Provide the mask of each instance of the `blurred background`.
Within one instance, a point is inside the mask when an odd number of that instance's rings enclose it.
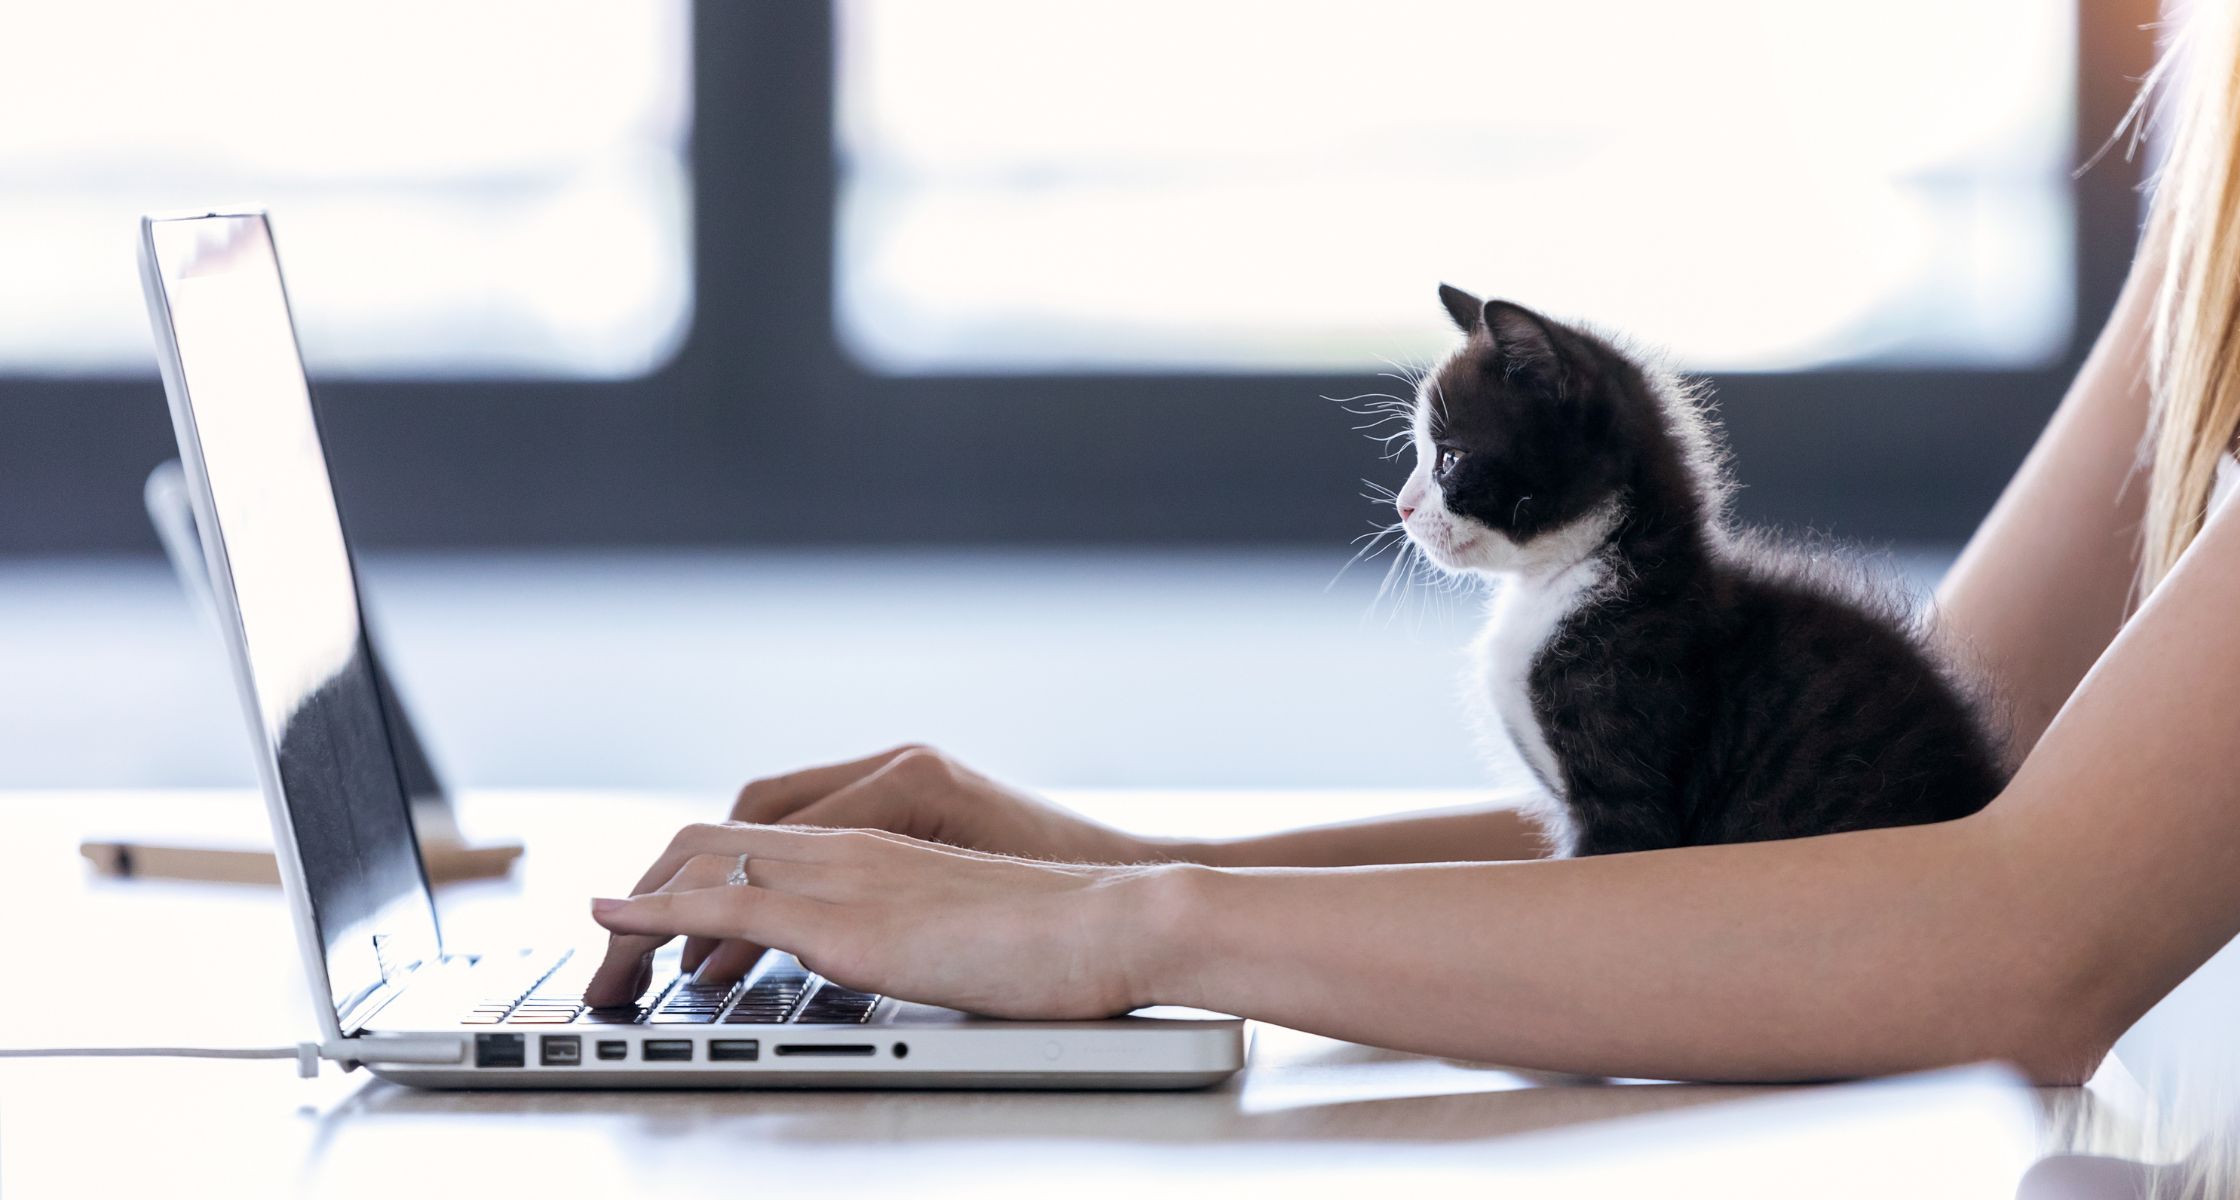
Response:
[[[1361,493],[1404,476],[1334,400],[1394,391],[1450,337],[1433,290],[1441,280],[1627,329],[1715,380],[1751,519],[1856,539],[1930,586],[2058,400],[2123,277],[2138,223],[2140,162],[2109,143],[2153,55],[2153,4],[2002,0],[1273,3],[1269,0],[396,1],[383,5],[0,1],[0,780],[0,786],[245,785],[253,776],[221,653],[166,571],[141,506],[141,481],[173,448],[131,253],[139,212],[250,201],[271,207],[339,491],[398,683],[454,783],[730,789],[752,774],[918,738],[1034,785],[1468,786],[1488,774],[1452,699],[1475,598],[1386,576],[1389,556],[1342,568],[1379,511]]]

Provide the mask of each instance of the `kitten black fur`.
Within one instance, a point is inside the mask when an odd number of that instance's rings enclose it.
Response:
[[[1909,620],[1902,594],[1824,548],[1790,546],[1728,527],[1726,468],[1697,393],[1599,336],[1502,301],[1486,302],[1444,285],[1440,295],[1467,341],[1424,382],[1418,447],[1452,466],[1433,478],[1448,512],[1524,546],[1577,546],[1595,581],[1552,627],[1523,672],[1531,712],[1559,778],[1543,778],[1561,808],[1557,852],[1593,854],[1791,837],[1952,819],[1980,810],[2005,784],[2006,772],[1982,687],[1933,652]]]

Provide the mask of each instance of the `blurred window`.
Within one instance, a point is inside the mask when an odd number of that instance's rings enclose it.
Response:
[[[254,202],[271,208],[307,358],[314,370],[354,375],[629,377],[659,367],[682,339],[690,316],[689,13],[684,0],[394,0],[374,6],[262,0],[215,5],[148,2],[50,3],[10,23],[0,57],[0,271],[0,374],[146,373],[152,358],[132,257],[138,213]]]
[[[1372,6],[1268,0],[840,0],[837,330],[858,359],[883,372],[1352,370],[1439,351],[1447,340],[1432,286],[1442,280],[1627,329],[1700,369],[1783,370],[1842,364],[2016,367],[2046,364],[2067,349],[2075,304],[2072,235],[2073,7],[2058,0],[1756,0],[1541,2],[1518,0],[1392,0]]]

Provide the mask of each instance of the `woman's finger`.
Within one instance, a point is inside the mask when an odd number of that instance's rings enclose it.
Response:
[[[696,980],[712,982],[731,982],[743,977],[764,954],[768,948],[754,942],[738,940],[729,940],[712,943],[714,947],[700,964],[694,976]]]
[[[607,949],[585,990],[585,1003],[594,1007],[609,1007],[627,1005],[635,1001],[646,986],[650,955],[669,939],[610,937]]]
[[[869,885],[864,871],[857,867],[783,860],[768,860],[748,866],[753,887],[831,903],[844,903],[860,898]],[[767,947],[739,939],[719,941],[695,936],[687,940],[687,968],[700,980],[714,982],[733,981],[746,974]]]
[[[717,940],[693,937],[685,940],[680,956],[679,964],[681,974],[692,975],[699,971],[707,959],[720,944]]]
[[[909,800],[909,791],[894,762],[875,772],[797,810],[782,820],[787,824],[842,829],[879,829],[916,836],[919,831],[910,827],[916,814]]]
[[[926,818],[928,810],[911,808],[908,815],[893,816],[889,825],[860,819],[880,816],[881,796],[864,800],[862,807],[843,807],[844,792],[804,810],[792,819],[803,825],[909,847],[914,851],[983,860],[1013,859],[1021,856],[984,850],[944,838],[952,833]],[[840,861],[839,857],[828,857],[825,861]]]
[[[859,898],[865,887],[865,872],[862,867],[840,863],[779,860],[749,861],[748,872],[751,885],[757,888],[828,902],[843,903]]]
[[[688,937],[684,942],[680,957],[680,971],[688,976],[697,974],[707,959],[722,943],[718,940],[701,937]],[[730,861],[733,866],[727,870],[723,883],[734,884],[742,881],[735,869],[744,865],[745,855]]]
[[[679,935],[745,940],[795,953],[814,952],[816,942],[829,927],[834,906],[818,901],[766,890],[749,885],[659,892],[627,899],[594,899],[592,905],[593,919],[619,937],[652,938],[657,943]]]
[[[650,958],[671,936],[612,936],[606,953],[586,988],[586,1002],[595,1006],[610,1006],[631,1003],[642,989]],[[662,890],[704,889],[721,886],[737,858],[727,859],[720,855],[699,855],[689,860],[662,884]]]
[[[776,823],[800,808],[860,780],[904,755],[929,752],[922,746],[904,745],[856,760],[801,770],[749,783],[739,793],[730,813],[731,820],[759,824]]]
[[[634,895],[655,891],[696,855],[711,854],[776,859],[824,857],[832,852],[830,844],[819,844],[818,839],[829,837],[833,831],[803,827],[779,827],[722,823],[689,825],[680,830],[630,891]]]
[[[673,880],[694,858],[711,857],[725,861],[725,875],[742,857],[765,864],[801,860],[818,860],[846,853],[850,845],[862,850],[862,836],[850,831],[803,827],[783,828],[723,824],[686,826],[631,891],[633,895],[674,888]],[[684,972],[698,972],[716,945],[711,939],[688,938],[679,965]],[[614,987],[612,979],[622,968],[603,966],[596,977]],[[610,955],[635,951],[635,944],[610,949]],[[702,885],[712,887],[720,878]]]

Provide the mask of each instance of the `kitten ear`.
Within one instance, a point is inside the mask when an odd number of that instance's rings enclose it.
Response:
[[[1561,346],[1547,321],[1531,310],[1511,302],[1496,299],[1485,302],[1477,319],[1482,321],[1497,351],[1514,362],[1525,364],[1549,362],[1562,358]]]
[[[1484,305],[1478,298],[1460,289],[1441,282],[1439,289],[1439,296],[1446,310],[1459,330],[1466,334],[1470,333],[1479,325]]]
[[[1484,304],[1481,319],[1497,358],[1504,363],[1511,377],[1531,380],[1557,400],[1565,400],[1579,391],[1581,365],[1553,324],[1528,308],[1507,301],[1493,300]]]

